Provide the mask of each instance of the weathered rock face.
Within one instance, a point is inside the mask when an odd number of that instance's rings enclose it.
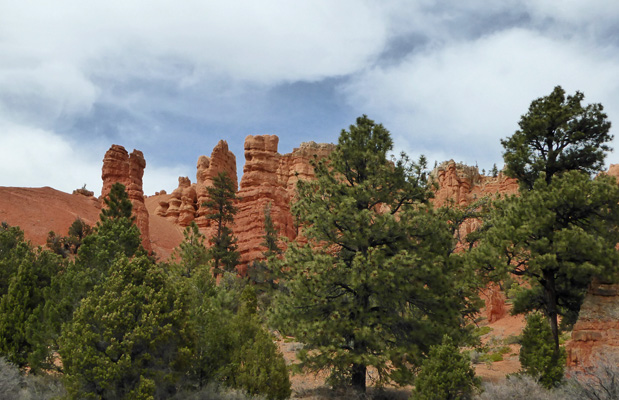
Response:
[[[171,194],[169,199],[161,200],[155,213],[181,226],[189,226],[193,220],[201,228],[208,228],[211,222],[204,217],[207,211],[202,205],[209,198],[206,188],[212,186],[213,178],[222,172],[226,172],[237,187],[236,158],[229,149],[226,141],[220,140],[212,152],[211,157],[200,156],[197,163],[196,183],[192,184],[188,177],[179,177],[179,185]]]
[[[245,141],[245,164],[239,192],[238,211],[235,219],[234,232],[238,239],[238,243],[242,264],[246,266],[249,262],[261,258],[265,248],[261,246],[264,234],[264,228],[265,208],[270,204],[270,211],[273,222],[280,235],[292,240],[297,237],[297,231],[294,224],[290,208],[290,202],[294,197],[296,182],[300,179],[313,179],[314,171],[310,163],[310,159],[326,157],[333,150],[334,146],[329,144],[303,143],[291,153],[283,155],[278,153],[278,137],[274,135],[265,135],[255,136],[249,135]]]
[[[303,143],[291,153],[283,155],[278,153],[278,137],[274,135],[250,136],[246,138],[244,146],[246,162],[244,168],[236,205],[238,210],[232,229],[238,240],[237,244],[241,257],[240,273],[245,273],[248,264],[252,261],[260,259],[265,249],[259,244],[263,242],[265,209],[270,204],[271,217],[280,235],[292,240],[297,236],[290,208],[290,201],[294,196],[297,180],[302,179],[312,179],[315,175],[309,160],[328,156],[335,146],[330,144]],[[213,178],[218,174],[225,171],[237,186],[236,157],[229,151],[226,141],[220,141],[213,151],[210,157],[200,156],[197,163],[196,183],[192,184],[188,177],[180,177],[178,187],[170,195],[160,199],[155,213],[181,226],[186,226],[195,221],[204,235],[211,238],[213,228],[210,221],[204,215],[208,212],[202,205],[208,198],[207,187],[212,186]]]
[[[432,173],[432,179],[435,179],[439,187],[435,193],[435,197],[433,203],[438,206],[449,205],[452,201],[455,206],[466,206],[485,196],[492,196],[498,194],[515,194],[518,190],[518,183],[516,179],[508,177],[500,172],[497,177],[485,176],[479,174],[477,167],[468,166],[449,160],[439,165]]]
[[[136,218],[136,224],[140,230],[142,237],[142,245],[147,251],[151,251],[150,237],[149,232],[149,214],[144,202],[143,185],[142,180],[146,164],[142,151],[134,150],[130,156],[123,146],[117,145],[112,145],[105,155],[103,160],[102,175],[103,184],[101,198],[104,199],[109,193],[113,184],[119,182],[125,186],[128,196],[132,203],[133,207],[133,213]]]
[[[507,315],[506,298],[505,294],[501,291],[499,285],[490,285],[481,295],[485,302],[485,309],[488,323],[492,323],[499,320],[503,318]]]
[[[196,198],[197,212],[196,223],[201,227],[206,227],[210,225],[210,221],[204,217],[207,211],[202,205],[208,198],[206,187],[212,186],[213,178],[224,171],[232,181],[235,187],[238,187],[238,182],[236,164],[236,157],[229,149],[226,141],[220,140],[213,150],[210,159],[205,156],[201,156],[198,160],[196,178],[197,182],[196,187]]]
[[[572,334],[572,339],[567,346],[568,357],[567,362],[569,369],[580,371],[593,366],[606,356],[619,354],[619,284],[607,284],[594,282],[591,286],[581,308],[578,320],[574,326]]]
[[[619,179],[619,164],[611,164],[608,171],[606,173],[611,176],[613,176]]]

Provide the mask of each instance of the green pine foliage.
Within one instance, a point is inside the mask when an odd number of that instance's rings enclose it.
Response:
[[[269,399],[284,399],[290,396],[290,384],[284,360],[273,341],[272,335],[265,330],[256,314],[257,298],[253,285],[248,285],[231,273],[224,272],[217,287],[210,271],[210,264],[206,264],[202,237],[195,227],[187,227],[184,241],[177,253],[180,257],[180,266],[172,269],[180,272],[176,279],[188,290],[190,301],[188,324],[192,333],[191,358],[187,381],[184,385],[187,391],[199,393],[214,383],[242,390],[253,395],[261,395]]]
[[[76,268],[82,275],[79,279],[83,288],[82,296],[95,285],[102,282],[108,274],[109,269],[118,257],[124,256],[130,258],[137,255],[146,255],[145,251],[141,245],[141,238],[139,229],[134,223],[134,218],[132,214],[132,206],[123,184],[115,183],[105,201],[106,206],[101,210],[100,219],[94,230],[94,234],[85,236],[79,250],[75,264]]]
[[[219,275],[224,271],[233,272],[240,261],[240,255],[237,250],[236,239],[228,225],[233,223],[237,210],[233,203],[237,199],[236,192],[236,188],[232,180],[226,172],[220,172],[213,180],[213,185],[206,188],[210,199],[202,204],[209,210],[205,217],[215,222],[216,232],[209,240],[211,246],[208,253],[213,261],[215,276]]]
[[[243,389],[253,395],[262,394],[268,399],[281,400],[288,398],[291,393],[288,371],[283,358],[273,340],[272,335],[261,326],[260,321],[256,313],[257,301],[255,292],[251,286],[247,286],[242,294],[243,304],[231,324],[231,328],[234,345],[230,363],[224,369],[232,387]]]
[[[191,380],[196,390],[201,390],[213,381],[229,387],[243,390],[252,395],[262,395],[269,399],[284,399],[290,396],[290,383],[287,369],[283,357],[273,342],[273,337],[261,324],[256,312],[256,296],[252,286],[247,286],[239,296],[240,306],[236,309],[230,307],[228,289],[215,286],[211,279],[208,283],[196,275],[197,280],[193,287],[195,291],[191,295],[194,300],[191,312],[191,319],[195,332],[195,341],[192,349]]]
[[[520,128],[510,137],[500,141],[505,149],[504,156],[507,175],[518,179],[523,189],[532,189],[542,172],[547,183],[550,183],[554,176],[565,171],[574,170],[582,171],[590,175],[601,170],[606,153],[611,150],[608,144],[614,138],[609,132],[611,126],[601,104],[581,105],[585,95],[578,91],[573,95],[565,96],[565,91],[558,85],[550,95],[536,99],[531,104],[527,113],[521,117],[519,124]]]
[[[444,332],[459,337],[466,313],[473,307],[469,301],[476,297],[471,288],[470,273],[453,252],[455,243],[452,227],[446,213],[431,208],[427,203],[430,193],[425,174],[425,162],[413,163],[404,154],[398,159],[388,159],[387,154],[393,148],[389,132],[363,115],[349,131],[342,131],[337,147],[329,159],[315,163],[316,181],[298,182],[298,201],[292,206],[303,234],[310,241],[307,246],[291,244],[283,261],[283,288],[272,320],[281,331],[294,336],[307,346],[299,355],[303,368],[331,371],[331,382],[349,385],[365,392],[367,367],[376,368],[379,385],[387,382],[408,383],[413,379],[409,366],[418,364],[431,345],[439,343]]]
[[[273,221],[271,214],[271,204],[272,203],[268,202],[264,209],[264,231],[263,242],[260,244],[266,248],[265,252],[263,253],[264,257],[268,259],[272,257],[281,255],[282,251],[279,245],[279,240],[278,231]]]
[[[496,164],[493,164],[493,166],[491,172],[491,176],[493,177],[497,177],[499,173],[499,171]]]
[[[21,260],[25,258],[31,251],[31,247],[24,239],[24,232],[18,227],[12,227],[5,222],[0,223],[0,296],[5,295],[8,291],[11,277],[16,273]]]
[[[78,217],[72,224],[69,228],[68,232],[68,236],[66,240],[69,246],[71,254],[77,254],[78,251],[85,238],[92,233],[92,227]]]
[[[526,326],[522,333],[521,348],[519,358],[522,368],[522,372],[539,380],[540,384],[547,388],[555,387],[559,385],[563,379],[566,361],[566,351],[562,348],[556,353],[553,345],[552,334],[548,320],[541,313],[532,313],[527,316],[526,321]]]
[[[513,196],[497,201],[486,220],[482,243],[471,253],[483,273],[489,272],[498,281],[510,274],[518,276],[528,284],[521,285],[514,301],[514,312],[523,313],[538,310],[549,318],[556,351],[559,351],[559,332],[558,317],[562,316],[563,326],[568,327],[575,322],[586,290],[593,277],[612,278],[616,274],[619,263],[619,254],[615,249],[619,239],[619,187],[613,177],[603,176],[593,179],[580,171],[567,171],[548,184],[542,174],[532,190],[522,192],[519,197]]]
[[[262,245],[265,249],[263,256],[264,260],[256,261],[252,262],[248,270],[248,276],[250,281],[254,283],[264,307],[270,306],[270,298],[274,290],[278,288],[277,280],[278,282],[280,263],[278,262],[283,252],[279,245],[278,231],[271,216],[271,204],[269,201],[264,209],[264,233]]]
[[[100,221],[105,222],[108,220],[112,220],[122,218],[127,218],[133,221],[135,218],[132,214],[132,204],[128,197],[125,186],[118,182],[112,185],[109,193],[104,200],[105,205],[100,214]]]
[[[92,233],[92,227],[86,223],[80,218],[78,217],[69,228],[68,232],[68,236],[61,236],[50,230],[46,243],[47,247],[53,252],[65,258],[71,255],[76,255],[85,237]]]
[[[8,286],[5,293],[0,297],[0,354],[16,365],[21,368],[29,366],[31,371],[36,373],[42,369],[52,369],[52,355],[49,347],[48,332],[49,327],[44,316],[44,309],[47,297],[46,293],[51,284],[52,279],[61,269],[62,261],[60,257],[48,251],[32,249],[29,243],[24,241],[21,230],[3,226],[0,237],[2,252],[2,259],[0,263],[10,267],[3,271],[11,273],[6,277]]]
[[[205,236],[200,232],[197,223],[193,222],[183,231],[184,240],[175,251],[173,255],[177,262],[176,266],[182,276],[189,278],[203,269],[209,269],[209,256],[208,251],[205,246]]]
[[[121,257],[131,258],[135,256],[141,256],[147,254],[141,245],[141,238],[139,229],[135,226],[131,212],[132,205],[122,184],[118,183],[113,185],[109,195],[105,200],[107,207],[102,210],[99,221],[90,234],[84,236],[74,261],[67,263],[62,272],[54,277],[49,292],[49,300],[46,304],[45,314],[56,341],[60,333],[62,324],[70,321],[74,312],[80,303],[95,286],[104,282],[108,276],[111,266]],[[75,233],[79,234],[80,227],[71,225],[76,229]]]
[[[470,400],[482,382],[476,377],[468,354],[461,352],[450,337],[444,335],[442,343],[431,348],[427,359],[423,361],[415,382],[415,387],[412,393],[411,400],[432,400],[436,399],[449,400]]]
[[[112,263],[109,278],[95,287],[81,303],[70,323],[64,326],[60,340],[60,352],[64,366],[67,388],[71,395],[78,398],[122,399],[164,399],[175,393],[177,385],[187,368],[191,354],[190,347],[190,332],[187,324],[189,300],[186,292],[169,277],[162,267],[155,264],[144,255],[131,259],[121,256]]]

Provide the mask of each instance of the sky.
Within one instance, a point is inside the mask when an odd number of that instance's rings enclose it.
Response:
[[[288,153],[305,141],[333,143],[363,113],[391,131],[396,154],[404,150],[412,159],[425,154],[430,165],[451,159],[487,170],[503,166],[500,139],[513,135],[532,100],[549,94],[559,84],[570,94],[580,90],[585,96],[585,104],[601,103],[614,126],[611,133],[619,129],[619,2],[608,0],[464,0],[260,0],[182,0],[92,0],[20,1],[0,0],[0,186],[38,187],[49,186],[67,192],[84,186],[100,195],[102,158],[112,143],[143,151],[147,163],[144,178],[144,193],[175,189],[179,176],[188,176],[194,181],[198,156],[209,155],[220,139],[226,140],[237,159],[239,179],[244,165],[243,142],[247,135],[278,134],[280,154]],[[611,144],[618,150],[607,157],[607,164],[619,162],[619,137]]]

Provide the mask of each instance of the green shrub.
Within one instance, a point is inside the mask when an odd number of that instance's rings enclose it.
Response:
[[[521,336],[519,335],[509,335],[508,337],[503,340],[503,343],[506,345],[519,344],[521,343]]]
[[[491,327],[487,326],[481,326],[483,327],[476,328],[474,331],[474,335],[478,337],[484,336],[485,335],[489,333],[493,330]]]
[[[537,312],[526,317],[526,326],[522,334],[520,357],[522,372],[535,378],[544,386],[548,388],[557,386],[563,379],[566,360],[566,353],[564,349],[560,348],[558,353],[555,352],[553,336],[552,335],[550,325],[545,317]]]
[[[475,375],[474,369],[472,368],[468,354],[462,353],[449,336],[444,336],[443,341],[440,345],[434,346],[430,349],[429,356],[422,364],[420,371],[415,381],[415,387],[412,393],[411,400],[432,400],[436,399],[455,400],[471,399],[475,390],[480,384],[480,380]]]
[[[242,390],[251,395],[261,395],[268,399],[284,399],[290,396],[291,391],[287,367],[273,340],[272,336],[260,323],[256,310],[256,296],[252,286],[246,286],[239,295],[225,294],[226,288],[220,286],[215,289],[218,293],[215,298],[205,299],[204,303],[193,311],[196,324],[198,336],[194,353],[193,379],[198,385],[198,390],[202,390],[209,382],[216,382],[228,387]],[[226,306],[238,306],[228,301],[233,296],[241,302],[236,313]]]
[[[184,375],[189,357],[189,334],[186,329],[188,297],[165,272],[161,267],[153,263],[146,257],[137,257],[130,260],[121,256],[111,267],[109,277],[101,284],[96,286],[80,304],[70,323],[65,325],[62,332],[60,352],[65,370],[65,380],[70,394],[78,398],[127,399],[167,398],[175,392],[177,383]]]

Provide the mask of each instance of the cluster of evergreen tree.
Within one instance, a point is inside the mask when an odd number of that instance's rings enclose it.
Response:
[[[293,213],[303,241],[288,244],[283,252],[269,204],[265,209],[264,260],[252,262],[247,279],[236,276],[239,254],[230,224],[234,221],[236,188],[225,172],[215,178],[206,204],[216,233],[207,241],[194,223],[184,231],[184,240],[168,263],[158,262],[141,247],[140,234],[131,217],[131,204],[121,184],[113,186],[97,224],[92,230],[79,219],[72,225],[67,238],[50,233],[48,245],[52,251],[32,248],[18,228],[0,225],[0,355],[34,374],[51,370],[62,372],[70,398],[131,399],[164,399],[201,390],[213,382],[279,400],[291,395],[288,371],[267,327],[294,337],[305,346],[299,354],[300,367],[313,371],[328,370],[330,384],[350,386],[364,393],[369,369],[375,371],[375,384],[414,384],[413,398],[469,399],[480,385],[461,346],[477,344],[472,331],[480,305],[479,290],[490,281],[504,281],[514,276],[524,283],[516,293],[513,312],[528,314],[520,355],[523,372],[534,376],[549,388],[562,382],[565,354],[559,344],[559,333],[575,321],[585,292],[592,279],[612,280],[617,278],[619,230],[619,187],[613,177],[597,176],[608,148],[610,126],[600,104],[582,106],[583,95],[566,96],[559,86],[548,96],[535,100],[520,121],[520,130],[503,142],[506,174],[520,180],[519,195],[496,198],[472,209],[431,206],[432,190],[423,156],[416,163],[404,155],[390,156],[394,144],[387,130],[364,115],[341,134],[335,150],[327,159],[314,161],[316,180],[299,182]],[[466,238],[459,237],[460,226],[469,218],[481,218],[483,227]]]
[[[63,373],[65,386],[71,398],[128,399],[163,399],[199,391],[208,384],[215,383],[272,399],[286,399],[290,393],[288,371],[269,331],[265,329],[257,315],[254,289],[236,282],[236,275],[225,277],[233,284],[216,286],[212,273],[217,261],[227,270],[226,263],[204,247],[204,238],[194,225],[185,230],[185,241],[178,247],[175,262],[159,263],[141,247],[140,233],[133,221],[131,204],[122,185],[117,183],[112,188],[98,223],[91,233],[83,238],[73,260],[50,251],[32,248],[18,228],[3,224],[0,228],[0,270],[3,275],[0,305],[0,353],[12,363],[35,374],[53,370]]]

